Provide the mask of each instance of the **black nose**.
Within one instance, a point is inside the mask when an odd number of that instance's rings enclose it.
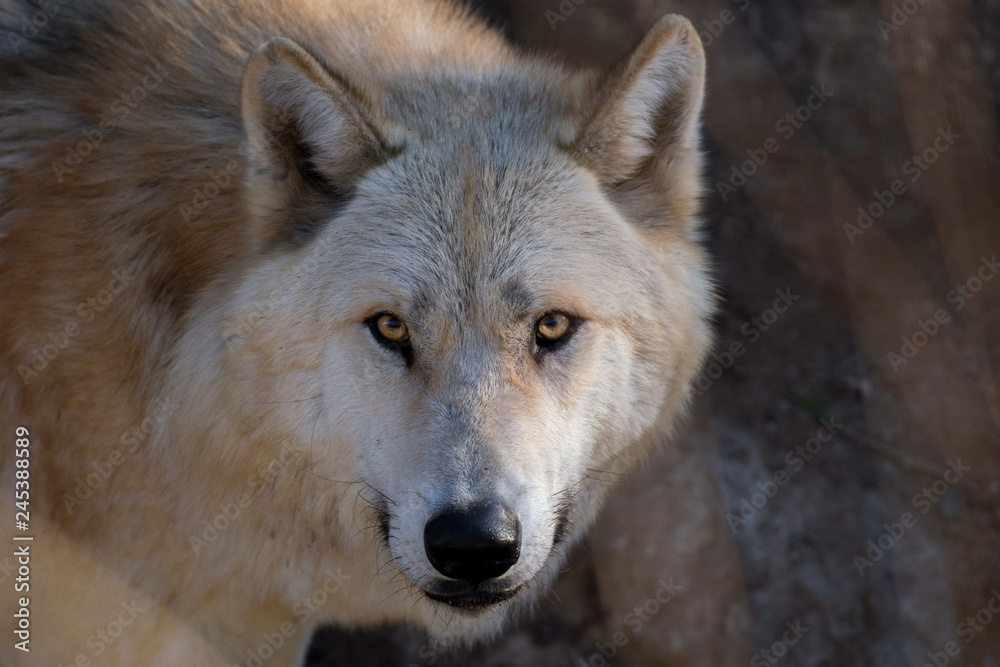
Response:
[[[424,536],[425,551],[433,567],[447,577],[467,581],[474,586],[485,580],[500,576],[516,563],[519,557],[521,532],[518,518],[510,509],[498,503],[486,502],[459,509],[451,509],[437,515],[426,524]]]

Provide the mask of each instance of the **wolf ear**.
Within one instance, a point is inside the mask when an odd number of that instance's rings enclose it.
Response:
[[[266,241],[300,243],[308,239],[319,226],[349,200],[359,175],[386,158],[391,152],[367,104],[296,43],[281,37],[271,39],[252,54],[244,74],[242,85],[242,118],[249,148],[250,163],[248,189],[251,209],[267,228],[263,232]]]
[[[705,80],[705,58],[700,38],[688,19],[675,15],[667,15],[658,21],[632,53],[610,71],[596,88],[586,114],[578,124],[571,151],[577,161],[590,169],[609,190],[640,176],[652,177],[661,184],[677,180],[700,180],[699,127]]]

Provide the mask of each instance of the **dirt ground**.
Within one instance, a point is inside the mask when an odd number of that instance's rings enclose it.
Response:
[[[705,218],[723,301],[718,327],[719,351],[686,434],[625,482],[550,597],[506,636],[487,646],[456,653],[405,627],[349,635],[331,628],[317,636],[308,661],[311,666],[679,666],[775,665],[1000,666],[1000,623],[988,606],[1000,604],[1000,279],[993,280],[993,257],[1000,254],[1000,187],[997,130],[1000,101],[1000,0],[685,0],[497,0],[480,7],[526,48],[554,51],[573,64],[602,65],[613,62],[665,11],[685,13],[703,33],[711,78],[704,125],[708,159]],[[649,604],[671,579],[682,587],[670,602]],[[743,353],[728,358],[723,352],[738,341]],[[777,151],[761,151],[769,137],[778,141]]]

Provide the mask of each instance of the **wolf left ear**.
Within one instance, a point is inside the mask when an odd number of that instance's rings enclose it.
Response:
[[[350,197],[358,176],[390,155],[392,151],[367,102],[328,71],[300,46],[290,40],[281,37],[271,39],[252,54],[244,74],[242,86],[242,117],[250,155],[248,191],[252,211],[266,229],[262,230],[265,243],[302,243]]]
[[[577,125],[570,150],[576,160],[591,170],[608,190],[626,185],[633,190],[644,183],[677,190],[673,193],[689,200],[693,210],[700,190],[699,128],[705,81],[705,56],[700,39],[690,21],[678,15],[667,15],[658,21],[632,53],[608,73],[595,90],[582,121]]]

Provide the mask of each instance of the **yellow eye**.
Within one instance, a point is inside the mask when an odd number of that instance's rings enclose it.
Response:
[[[404,343],[409,337],[407,326],[397,317],[390,314],[383,314],[376,319],[375,327],[379,335],[386,340],[393,343]]]
[[[570,331],[572,322],[569,316],[563,313],[549,313],[542,317],[536,325],[536,342],[539,346],[544,347],[550,346],[565,338]]]

